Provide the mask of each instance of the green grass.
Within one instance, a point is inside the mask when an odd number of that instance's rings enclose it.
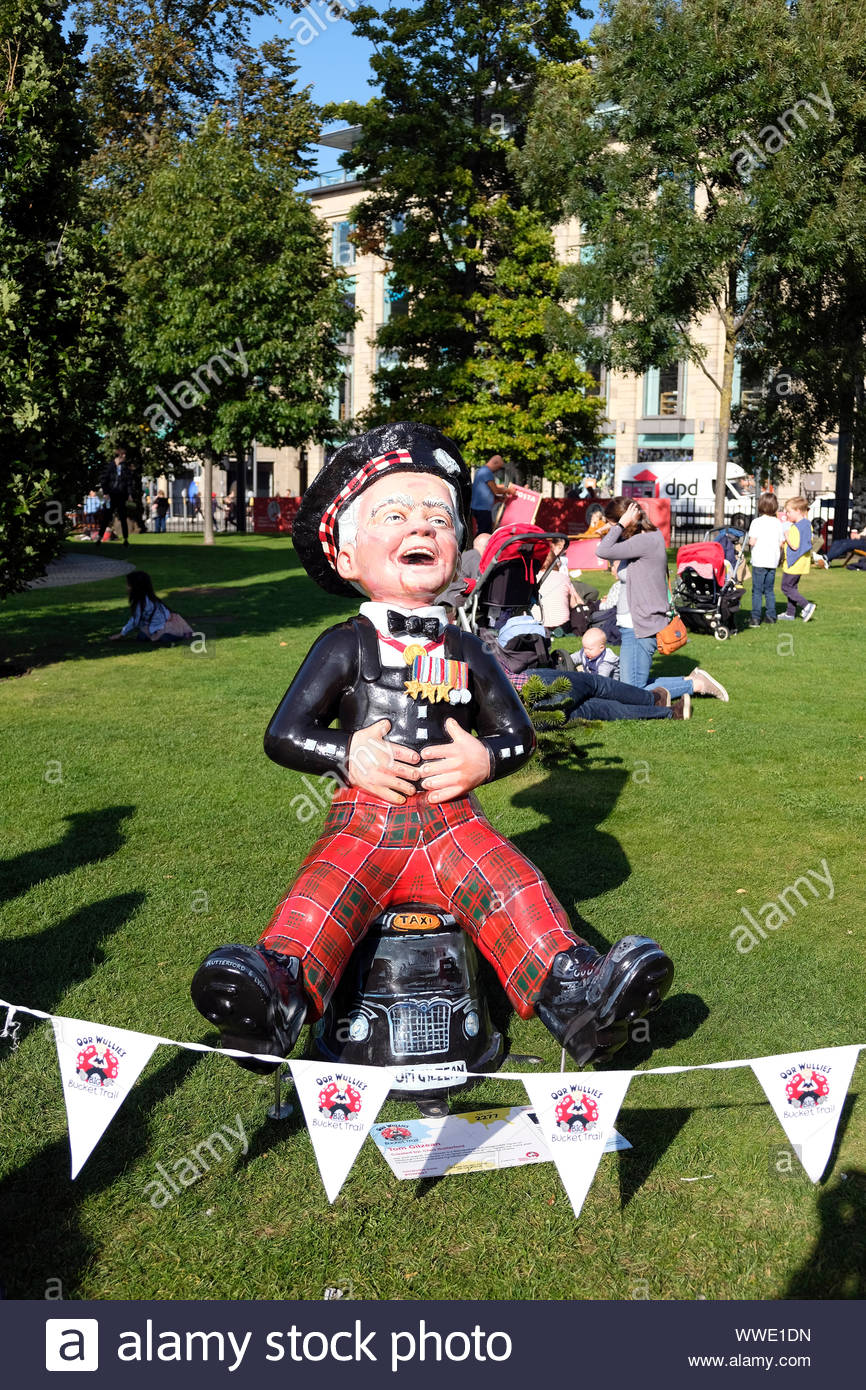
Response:
[[[70,1182],[64,1107],[50,1028],[28,1025],[17,1055],[0,1043],[0,1212],[2,1279],[8,1297],[41,1298],[48,1287],[74,1298],[321,1298],[326,1285],[350,1284],[356,1298],[551,1299],[861,1297],[866,1293],[866,1141],[860,1060],[831,1173],[822,1187],[773,1167],[785,1137],[748,1070],[634,1080],[619,1120],[634,1150],[605,1158],[577,1223],[552,1165],[400,1184],[368,1141],[335,1205],[327,1205],[303,1122],[267,1120],[270,1089],[223,1058],[160,1048],[75,1184]],[[313,588],[284,540],[223,538],[209,551],[196,538],[146,537],[131,552],[166,597],[206,636],[207,654],[107,644],[123,615],[123,580],[24,594],[0,612],[8,659],[33,669],[0,683],[4,778],[0,995],[38,1008],[181,1039],[213,1040],[189,999],[189,980],[206,951],[226,940],[254,941],[314,837],[288,808],[300,782],[265,758],[260,743],[266,723],[316,632],[349,611]],[[820,604],[815,622],[747,631],[725,645],[700,636],[662,665],[677,674],[702,663],[730,687],[731,704],[696,700],[692,723],[640,722],[588,726],[578,736],[589,754],[578,766],[545,773],[537,765],[480,792],[487,813],[545,872],[582,934],[600,948],[627,931],[658,935],[678,964],[673,993],[650,1026],[654,1049],[634,1044],[617,1065],[684,1064],[865,1040],[863,859],[866,758],[861,647],[866,578],[841,571],[812,574],[802,588]],[[146,1201],[158,1162],[170,1164],[239,1114],[250,1139],[249,1154],[228,1157],[161,1211]],[[744,904],[754,911],[826,858],[835,887],[744,957],[729,938]],[[511,1021],[512,1046],[557,1067],[560,1053],[539,1023]],[[455,1107],[525,1102],[519,1085],[491,1079]],[[389,1101],[383,1119],[415,1112]]]

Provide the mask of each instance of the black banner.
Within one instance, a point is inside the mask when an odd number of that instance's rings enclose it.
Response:
[[[389,1386],[481,1390],[535,1384],[541,1376],[553,1386],[686,1386],[731,1378],[739,1384],[744,1371],[798,1385],[846,1379],[862,1362],[862,1307],[855,1302],[679,1302],[485,1303],[361,1302],[334,1300],[321,1303],[267,1302],[0,1302],[0,1336],[6,1385],[56,1386],[55,1373],[72,1370],[95,1377],[85,1385],[112,1387],[241,1387],[349,1385],[355,1390]]]

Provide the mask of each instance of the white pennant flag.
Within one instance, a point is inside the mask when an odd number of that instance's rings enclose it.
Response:
[[[328,1200],[333,1203],[340,1191],[366,1137],[375,1121],[392,1085],[392,1078],[389,1069],[365,1066],[344,1067],[323,1061],[292,1060],[289,1064],[304,1114]]]
[[[614,1128],[618,1113],[632,1077],[632,1072],[591,1072],[583,1075],[560,1073],[534,1076],[524,1075],[524,1083],[538,1121],[576,1216],[580,1213],[606,1144]]]
[[[117,1028],[106,1028],[88,1021],[54,1016],[52,1020],[65,1101],[71,1154],[71,1178],[76,1177],[159,1044],[159,1040],[149,1035]]]
[[[819,1181],[827,1164],[859,1050],[858,1046],[842,1046],[779,1055],[752,1060],[750,1064],[801,1163],[814,1184]]]

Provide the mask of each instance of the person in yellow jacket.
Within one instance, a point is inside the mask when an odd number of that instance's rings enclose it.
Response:
[[[809,572],[811,564],[812,536],[811,525],[808,519],[808,503],[804,497],[795,497],[785,505],[789,524],[785,538],[783,572],[781,587],[787,602],[786,612],[778,616],[782,619],[795,620],[799,608],[803,620],[808,622],[815,614],[816,606],[799,593],[800,577]]]

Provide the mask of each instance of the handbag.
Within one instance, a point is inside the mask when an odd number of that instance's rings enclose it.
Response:
[[[181,638],[188,638],[193,635],[193,631],[184,618],[178,612],[170,612],[170,615],[163,628],[164,633],[171,636]]]
[[[672,615],[671,620],[656,634],[657,650],[664,655],[669,655],[685,645],[688,640],[688,632],[682,618],[676,613],[669,580],[666,573],[669,604]]]

